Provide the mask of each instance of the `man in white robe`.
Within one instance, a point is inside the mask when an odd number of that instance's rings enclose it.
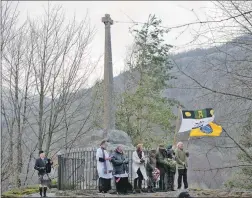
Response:
[[[111,185],[112,171],[113,169],[110,160],[112,159],[109,157],[109,153],[106,151],[107,143],[104,139],[100,144],[100,148],[97,149],[96,156],[97,164],[97,168],[99,179],[99,192],[103,193],[107,193],[110,189],[111,191]]]

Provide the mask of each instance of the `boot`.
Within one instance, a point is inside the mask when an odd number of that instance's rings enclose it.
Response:
[[[138,185],[139,191],[141,194],[142,190],[142,180],[140,179],[138,179]]]
[[[137,179],[138,178],[134,179],[134,189],[137,189]]]
[[[155,191],[153,187],[149,186],[148,187],[148,193],[155,193]]]
[[[44,197],[46,197],[46,195],[47,187],[44,187]]]
[[[39,193],[42,198],[42,192],[43,188],[41,187],[39,187]]]
[[[137,185],[138,179],[137,177],[135,180],[134,178],[134,192],[137,193],[138,191]]]

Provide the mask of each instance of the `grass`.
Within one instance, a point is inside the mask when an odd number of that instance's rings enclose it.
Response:
[[[23,195],[27,195],[35,193],[38,193],[39,191],[39,187],[38,185],[34,185],[32,186],[22,187],[18,189],[14,189],[7,191],[2,194],[2,197],[8,198],[11,197],[22,197]]]

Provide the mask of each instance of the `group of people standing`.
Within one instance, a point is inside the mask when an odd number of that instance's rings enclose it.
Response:
[[[148,192],[155,192],[157,188],[157,182],[158,184],[158,191],[174,191],[174,182],[175,178],[176,168],[178,169],[178,184],[177,188],[181,189],[183,179],[184,187],[186,189],[188,188],[187,177],[187,170],[188,166],[187,161],[187,157],[189,157],[189,153],[184,151],[182,142],[179,142],[176,149],[172,149],[172,145],[165,149],[164,145],[159,145],[158,150],[151,150],[147,156],[144,155],[143,148],[143,144],[138,144],[135,150],[132,155],[132,175],[134,183],[132,187],[129,181],[129,160],[124,154],[122,146],[118,146],[110,156],[106,149],[107,147],[107,143],[105,140],[101,142],[100,146],[97,150],[96,156],[97,162],[97,168],[99,179],[99,192],[106,193],[111,189],[111,179],[114,177],[116,188],[116,193],[120,194],[135,193],[142,193],[142,184],[143,180],[147,181],[148,188]]]

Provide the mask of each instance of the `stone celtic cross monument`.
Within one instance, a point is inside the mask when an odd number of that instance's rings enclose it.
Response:
[[[108,13],[102,18],[102,22],[104,23],[105,27],[105,36],[104,69],[104,119],[103,134],[103,138],[104,138],[108,139],[110,144],[111,148],[114,147],[119,144],[125,145],[127,147],[131,147],[132,149],[132,143],[131,139],[128,135],[128,134],[123,131],[117,130],[115,128],[115,103],[114,99],[113,80],[113,71],[112,58],[111,37],[111,25],[113,25],[113,21]]]
[[[108,130],[113,129],[115,129],[115,112],[113,106],[113,72],[112,59],[111,38],[111,25],[113,25],[113,20],[111,19],[109,14],[105,14],[105,17],[102,17],[102,21],[105,25],[105,39],[104,60],[104,129],[105,131],[104,136],[105,138],[108,134]]]

